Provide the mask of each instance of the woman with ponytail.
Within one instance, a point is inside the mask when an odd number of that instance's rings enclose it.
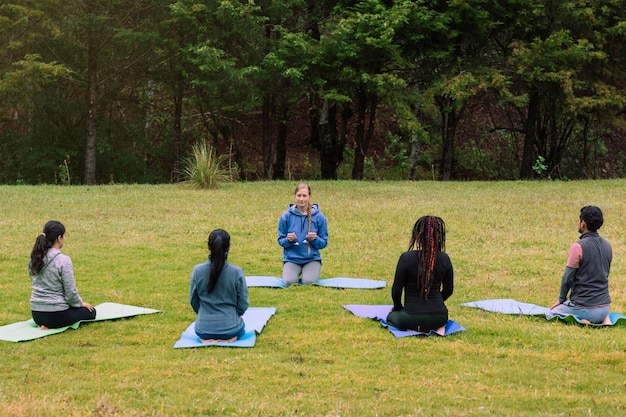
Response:
[[[60,328],[71,325],[79,321],[94,320],[97,313],[92,305],[82,300],[77,290],[73,270],[73,266],[70,257],[61,253],[61,249],[65,242],[65,227],[59,221],[50,221],[45,224],[42,232],[36,239],[31,255],[29,269],[32,285],[32,294],[30,300],[30,305],[33,319],[40,329]]]
[[[242,269],[227,262],[230,245],[230,236],[225,230],[217,229],[211,232],[208,239],[209,258],[207,262],[195,266],[191,272],[190,295],[190,303],[197,316],[195,324],[195,332],[203,343],[226,342],[233,342],[245,335],[245,325],[242,316],[249,306],[247,285]]]
[[[445,252],[445,224],[441,218],[433,216],[424,216],[417,220],[413,229],[409,246],[409,250],[401,255],[397,264],[392,291],[393,307],[387,318],[388,324],[402,330],[411,330],[425,332],[433,330],[443,334],[448,318],[448,311],[444,302],[453,294],[453,268],[449,257]],[[402,302],[402,295],[404,291],[404,306]]]
[[[289,204],[289,208],[280,217],[278,227],[278,243],[283,249],[283,270],[282,277],[284,284],[288,286],[298,282],[301,274],[303,284],[314,284],[319,280],[321,269],[321,257],[319,251],[327,246],[328,238],[327,220],[317,204],[310,204],[311,190],[309,184],[301,183],[296,186],[294,195],[295,203]]]

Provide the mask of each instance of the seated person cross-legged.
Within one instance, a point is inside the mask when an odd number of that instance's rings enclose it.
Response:
[[[208,261],[197,265],[192,270],[190,286],[190,303],[197,316],[195,323],[195,332],[203,343],[226,342],[233,342],[245,336],[245,325],[242,316],[248,308],[248,290],[242,269],[227,262],[228,253],[230,246],[230,236],[225,230],[217,229],[211,232],[208,239],[208,246],[210,253]]]
[[[29,268],[32,286],[30,304],[33,320],[41,330],[45,330],[65,327],[81,321],[90,321],[96,318],[96,310],[92,305],[82,300],[76,286],[71,258],[61,252],[66,240],[66,230],[62,223],[53,220],[46,223],[41,234],[37,237],[31,253]]]
[[[392,290],[393,307],[386,319],[387,324],[402,330],[410,330],[422,332],[429,332],[433,330],[442,336],[445,332],[445,326],[448,321],[448,311],[444,302],[453,294],[453,268],[449,257],[445,252],[445,224],[441,218],[433,216],[423,216],[415,223],[412,233],[409,250],[401,255],[397,264]],[[402,295],[404,291],[404,306],[402,302]]]
[[[608,280],[612,258],[612,249],[610,243],[598,234],[598,230],[603,224],[603,214],[599,207],[593,206],[586,206],[581,209],[578,221],[579,240],[571,245],[568,255],[566,267],[561,282],[559,298],[547,314],[547,318],[553,318],[556,314],[578,316],[584,323],[603,324],[610,324],[609,314],[611,301],[608,285]],[[569,292],[569,301],[567,298]]]

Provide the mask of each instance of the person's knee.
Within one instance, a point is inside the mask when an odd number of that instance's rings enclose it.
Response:
[[[289,286],[293,284],[295,284],[299,281],[298,277],[288,276],[283,275],[282,279],[285,286]]]
[[[302,278],[303,284],[312,284],[317,283],[320,277],[321,267],[320,262],[314,261],[305,265],[302,270]]]
[[[300,268],[294,265],[289,264],[285,264],[283,269],[282,278],[284,285],[287,286],[297,283],[299,279],[300,272]]]
[[[303,273],[302,276],[302,283],[305,284],[313,284],[317,283],[319,279],[319,275],[317,274],[307,274]]]
[[[398,327],[396,322],[395,319],[398,314],[397,315],[397,311],[393,311],[389,313],[386,318],[386,323],[389,325],[396,327]]]

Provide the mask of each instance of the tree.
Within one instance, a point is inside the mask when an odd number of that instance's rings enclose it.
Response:
[[[97,139],[98,135],[97,120],[100,109],[99,104],[102,94],[109,94],[109,98],[125,86],[114,82],[151,51],[143,43],[137,42],[136,34],[149,17],[153,2],[145,0],[135,0],[130,2],[112,1],[90,1],[74,0],[56,3],[48,2],[39,2],[50,22],[53,36],[42,40],[38,47],[42,54],[42,60],[49,62],[56,61],[68,71],[70,82],[82,86],[85,103],[84,112],[86,137],[84,151],[84,171],[83,184],[96,184]],[[118,90],[105,90],[112,87]]]
[[[617,114],[613,109],[622,108],[625,96],[616,88],[613,80],[606,76],[604,70],[615,68],[604,49],[606,45],[607,28],[616,29],[608,23],[615,18],[613,13],[624,15],[624,11],[612,1],[592,5],[582,10],[573,2],[547,3],[550,7],[541,8],[544,13],[532,29],[533,40],[517,39],[511,43],[512,51],[507,63],[515,72],[512,90],[516,92],[516,102],[523,104],[518,109],[520,124],[525,134],[520,173],[520,178],[532,178],[533,172],[532,167],[539,156],[544,158],[549,174],[557,169],[573,138],[588,129],[584,127],[589,120],[596,120],[599,114]],[[624,40],[624,32],[620,36],[618,31],[612,31]],[[596,14],[605,18],[589,18]]]
[[[364,161],[375,133],[375,123],[380,102],[397,90],[405,88],[407,83],[393,71],[402,59],[396,37],[396,31],[408,23],[407,16],[415,6],[413,2],[403,1],[387,6],[386,2],[378,0],[366,0],[347,8],[333,21],[329,22],[320,37],[320,53],[316,64],[323,68],[320,82],[321,97],[327,102],[329,112],[336,112],[338,102],[343,106],[342,116],[352,115],[354,107],[356,116],[354,161],[352,171],[352,179],[363,180]],[[334,115],[329,115],[327,120],[336,120]]]

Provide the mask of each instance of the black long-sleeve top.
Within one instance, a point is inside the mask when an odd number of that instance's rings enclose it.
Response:
[[[440,252],[434,266],[434,275],[427,298],[422,298],[418,289],[417,278],[417,274],[419,263],[419,255],[417,251],[412,250],[402,254],[398,261],[392,289],[392,297],[394,305],[393,310],[396,311],[401,310],[413,314],[436,313],[442,313],[447,312],[447,308],[444,303],[452,294],[454,285],[453,281],[453,268],[449,256],[445,253]],[[404,289],[404,305],[403,307],[401,297]]]

